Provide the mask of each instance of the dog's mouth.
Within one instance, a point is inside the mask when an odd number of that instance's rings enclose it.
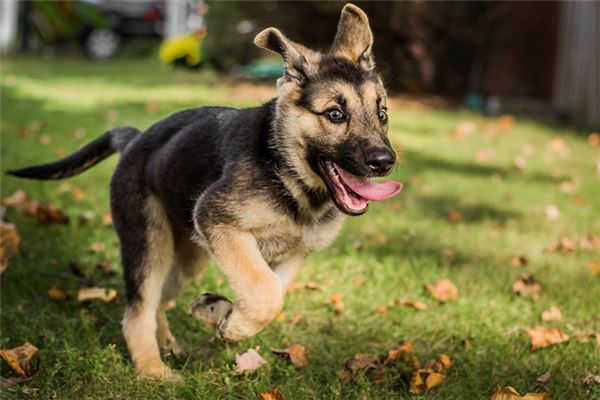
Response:
[[[333,200],[338,208],[343,212],[349,215],[359,215],[364,214],[367,210],[369,201],[374,200],[384,200],[389,198],[400,192],[403,186],[401,182],[389,181],[381,183],[376,182],[365,176],[358,176],[346,171],[332,161],[319,158],[318,163],[319,169],[325,182],[328,187]]]

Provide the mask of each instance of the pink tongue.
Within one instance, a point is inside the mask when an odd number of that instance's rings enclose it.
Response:
[[[335,167],[345,184],[356,193],[367,200],[384,200],[389,198],[400,192],[403,186],[401,182],[389,181],[382,183],[377,183],[366,177],[360,177],[345,171],[336,164]]]

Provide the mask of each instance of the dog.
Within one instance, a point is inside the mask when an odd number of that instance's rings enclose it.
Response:
[[[117,151],[121,157],[110,183],[111,211],[119,240],[125,282],[126,304],[123,333],[136,370],[141,377],[170,379],[178,376],[161,361],[160,348],[177,352],[181,350],[169,328],[166,314],[179,292],[203,270],[210,256],[224,273],[237,298],[235,302],[217,294],[205,293],[191,305],[191,314],[213,328],[219,338],[234,341],[249,338],[260,331],[282,311],[285,293],[310,252],[327,246],[338,234],[346,215],[357,216],[366,212],[370,201],[387,199],[403,189],[400,182],[375,182],[370,178],[388,175],[396,164],[396,155],[387,137],[388,121],[385,90],[381,78],[374,70],[373,37],[366,14],[356,6],[348,3],[342,10],[335,38],[328,53],[319,53],[292,41],[275,28],[264,29],[253,40],[258,47],[280,54],[284,64],[284,75],[277,80],[277,97],[257,108],[202,107],[179,112],[153,125],[144,134],[132,127],[120,127],[110,130],[75,153],[57,162],[10,171],[13,176],[42,180],[63,179],[79,174]]]

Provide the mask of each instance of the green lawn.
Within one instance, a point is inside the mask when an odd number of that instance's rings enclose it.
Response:
[[[495,385],[512,385],[522,393],[533,390],[538,376],[548,371],[552,376],[545,389],[553,399],[585,399],[581,381],[587,373],[600,374],[600,347],[594,340],[584,343],[573,338],[574,332],[600,332],[600,274],[592,275],[587,262],[600,260],[598,250],[579,250],[565,255],[547,250],[548,243],[563,236],[576,240],[589,233],[600,235],[600,178],[594,165],[600,157],[600,148],[588,145],[585,135],[519,118],[506,135],[496,131],[492,120],[461,110],[435,110],[396,100],[390,115],[392,141],[402,157],[393,177],[405,183],[405,190],[393,200],[372,205],[366,216],[349,219],[341,235],[329,249],[312,255],[298,280],[318,282],[322,291],[296,290],[286,298],[285,321],[275,321],[250,341],[230,345],[212,340],[214,335],[186,314],[194,298],[205,290],[230,294],[223,276],[214,266],[181,296],[169,316],[175,335],[187,345],[188,357],[167,362],[184,377],[182,383],[137,382],[119,327],[125,299],[121,297],[109,304],[49,300],[46,291],[56,284],[70,291],[89,284],[122,290],[116,233],[100,221],[108,209],[108,181],[117,161],[116,156],[68,182],[86,195],[79,201],[63,182],[33,182],[2,176],[2,198],[24,188],[34,199],[46,201],[65,211],[71,219],[68,225],[39,225],[9,209],[7,216],[22,236],[21,251],[1,278],[1,348],[12,348],[28,340],[40,349],[41,371],[31,382],[4,390],[2,398],[72,399],[257,398],[257,394],[278,387],[286,399],[487,399]],[[208,104],[252,105],[269,98],[276,85],[256,87],[224,80],[211,74],[166,70],[151,62],[122,61],[108,64],[40,59],[3,61],[1,91],[2,171],[54,159],[75,150],[114,125],[129,124],[143,129],[176,110]],[[445,352],[454,362],[444,383],[428,393],[410,396],[406,379],[399,376],[398,368],[389,368],[382,382],[375,384],[371,372],[361,373],[346,383],[337,374],[356,352],[383,354],[402,340],[411,340],[421,361]],[[572,337],[569,342],[532,352],[524,328],[540,325],[540,313],[554,303],[563,313],[563,321],[550,323]],[[251,375],[243,377],[233,375],[235,354],[257,345],[269,364]],[[286,341],[305,344],[311,357],[308,366],[299,370],[268,350],[283,347]],[[429,297],[423,285],[446,277],[454,282],[461,293],[457,301],[442,304]],[[542,285],[542,296],[537,302],[513,295],[511,285],[524,272],[533,273]],[[395,299],[419,300],[429,305],[425,311],[393,306],[385,316],[375,310]],[[117,277],[104,278],[93,266],[107,258],[119,269]],[[337,316],[326,302],[330,295],[341,293],[346,310]],[[475,124],[474,132],[458,138],[451,133],[464,120]],[[564,139],[568,153],[562,156],[547,149],[554,138]],[[40,120],[44,128],[21,138],[20,129]],[[562,214],[557,221],[546,218],[545,206],[556,205]],[[77,277],[67,267],[72,260],[80,263],[87,277]],[[530,261],[526,267],[513,267],[511,258],[522,254]],[[90,244],[101,241],[107,245],[104,254],[89,251]],[[560,189],[566,179],[578,183],[571,194]],[[521,169],[514,166],[525,145],[526,166]],[[460,221],[450,222],[447,215],[460,212]],[[289,322],[298,314],[305,318],[298,325]],[[92,219],[84,225],[79,222],[82,215]],[[2,375],[9,375],[8,366],[2,364]]]

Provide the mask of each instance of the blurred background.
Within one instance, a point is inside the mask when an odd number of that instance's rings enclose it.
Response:
[[[489,115],[521,114],[548,121],[569,123],[581,129],[600,127],[600,2],[552,1],[510,1],[428,2],[415,0],[399,2],[356,2],[369,16],[376,40],[375,53],[379,68],[391,92],[416,96],[441,96],[437,100],[465,106]],[[160,58],[163,63],[191,68],[216,70],[220,73],[248,79],[272,78],[281,74],[282,68],[279,59],[261,51],[251,44],[254,35],[267,26],[275,25],[292,38],[314,48],[327,49],[334,35],[341,5],[337,2],[282,1],[254,2],[183,0],[160,1],[150,0],[96,0],[32,1],[3,0],[0,4],[0,46],[4,57],[25,54],[49,57],[84,56],[95,62],[107,62],[124,58]]]

